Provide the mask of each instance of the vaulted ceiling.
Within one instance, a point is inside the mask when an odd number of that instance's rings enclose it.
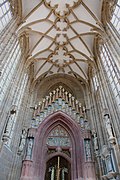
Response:
[[[87,83],[88,77],[88,71],[89,67],[94,65],[94,61],[95,61],[93,52],[94,40],[95,37],[102,34],[103,30],[101,19],[102,0],[41,0],[21,0],[22,6],[22,22],[20,25],[18,30],[19,34],[26,32],[29,39],[28,43],[29,47],[27,59],[27,65],[34,64],[34,80],[36,80],[45,74],[46,77],[55,74],[67,74],[75,77],[76,78],[83,78]]]

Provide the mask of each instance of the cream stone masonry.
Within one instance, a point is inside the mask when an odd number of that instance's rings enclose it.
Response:
[[[54,0],[45,0],[45,3],[49,8],[54,9],[55,13],[58,17],[63,17],[68,15],[69,11],[69,9],[74,7],[75,6],[82,1],[80,0],[63,0],[59,1],[59,0],[58,1]]]
[[[44,74],[47,73],[47,77],[51,74],[61,73],[70,74],[73,76],[81,77],[87,81],[88,78],[87,75],[88,66],[94,66],[94,57],[92,51],[92,45],[94,37],[98,34],[102,35],[105,32],[100,21],[100,18],[98,14],[96,16],[86,5],[86,4],[81,1],[42,1],[36,7],[29,11],[29,13],[23,18],[23,22],[18,29],[19,35],[27,31],[28,36],[30,44],[29,45],[29,49],[27,61],[28,66],[33,62],[35,62],[34,69],[34,79],[36,80]],[[66,64],[62,63],[62,67],[62,69],[58,62],[57,65],[54,62],[50,64],[48,60],[51,53],[55,54],[55,49],[59,49],[59,46],[65,47],[70,55],[70,56],[74,56],[74,61],[71,66],[71,60]],[[57,10],[62,8],[63,9],[62,13],[68,11],[66,15],[60,15],[61,11]],[[42,13],[44,8],[43,18],[39,13],[40,10]],[[95,8],[98,8],[98,6],[95,2]],[[85,12],[87,16],[81,16]],[[81,15],[76,12],[82,12]],[[62,57],[62,62],[65,60]],[[88,15],[89,19],[86,18]],[[56,15],[56,10],[58,13]],[[34,18],[34,21],[31,19]]]

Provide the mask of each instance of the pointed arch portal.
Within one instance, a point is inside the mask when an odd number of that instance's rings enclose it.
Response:
[[[22,169],[21,180],[26,180],[29,176],[29,180],[35,179],[36,180],[46,180],[47,177],[51,177],[51,180],[61,180],[61,176],[63,180],[67,179],[68,180],[75,180],[79,179],[79,180],[85,177],[86,171],[88,176],[93,178],[91,180],[95,180],[94,163],[92,160],[88,162],[85,162],[84,141],[85,138],[91,139],[91,135],[90,132],[85,130],[83,131],[77,123],[67,115],[60,111],[58,111],[50,115],[39,125],[38,129],[33,128],[29,129],[29,135],[27,136],[31,136],[34,137],[34,145],[32,155],[32,159],[30,160],[24,160]]]

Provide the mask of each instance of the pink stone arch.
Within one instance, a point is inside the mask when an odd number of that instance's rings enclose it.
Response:
[[[51,159],[56,156],[60,156],[67,160],[69,163],[70,165],[71,163],[71,158],[66,155],[65,153],[60,152],[56,152],[51,154],[50,154],[46,160],[48,160],[45,162],[47,162]]]
[[[87,162],[85,161],[84,146],[84,138],[88,138],[91,139],[91,134],[89,130],[87,130],[81,129],[80,125],[67,115],[60,111],[58,111],[50,115],[39,125],[38,129],[34,129],[34,128],[29,129],[29,136],[34,136],[34,144],[32,156],[32,160],[25,160],[24,159],[22,168],[21,179],[19,180],[44,180],[46,169],[46,164],[48,160],[52,157],[57,156],[62,156],[71,163],[71,179],[74,180],[81,180],[85,179],[96,180],[94,161]],[[52,129],[59,125],[62,126],[67,132],[68,133],[71,140],[72,147],[70,149],[71,154],[71,158],[67,157],[63,153],[58,151],[51,155],[48,155],[47,151],[48,147],[47,147],[46,143],[48,136]]]
[[[45,175],[46,165],[47,160],[48,160],[46,155],[47,151],[46,140],[50,131],[59,125],[63,127],[68,133],[71,139],[72,144],[71,157],[71,167],[72,173],[71,171],[72,178],[73,180],[82,177],[82,170],[83,158],[82,160],[83,154],[83,142],[80,127],[78,124],[67,115],[64,113],[60,111],[58,111],[49,116],[42,122],[37,130],[36,137],[35,135],[35,140],[33,154],[33,176],[37,178],[35,179],[43,180]]]

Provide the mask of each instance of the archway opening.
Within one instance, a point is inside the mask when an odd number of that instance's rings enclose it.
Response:
[[[71,180],[71,166],[69,162],[64,158],[61,156],[56,156],[52,158],[47,162],[46,167],[45,180],[49,180],[47,179],[52,180]]]

